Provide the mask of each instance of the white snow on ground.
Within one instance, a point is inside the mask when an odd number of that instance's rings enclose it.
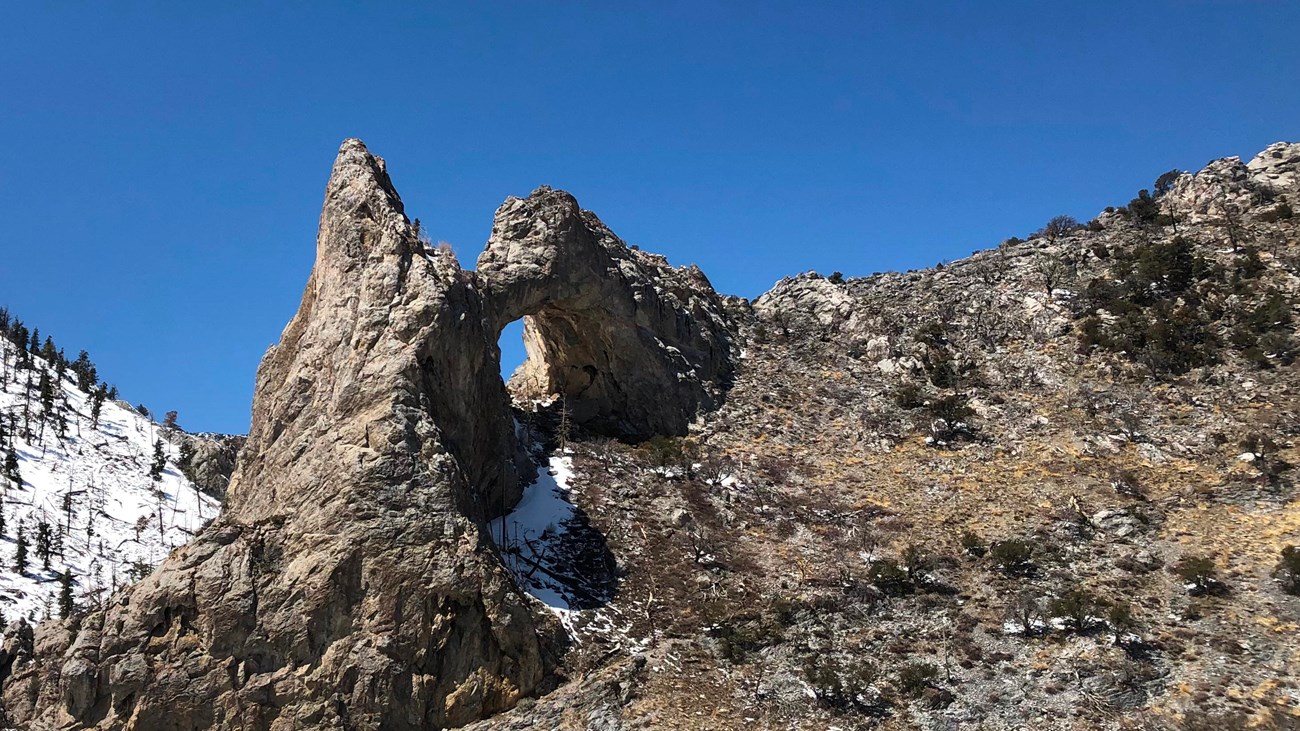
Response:
[[[97,428],[92,428],[90,399],[69,376],[59,386],[67,405],[67,434],[60,439],[52,425],[45,428],[43,439],[24,440],[21,433],[10,435],[19,459],[22,486],[15,486],[0,477],[0,489],[3,493],[4,529],[0,539],[0,609],[6,622],[21,617],[38,620],[57,612],[61,572],[71,571],[74,596],[79,607],[103,601],[115,589],[162,560],[171,549],[184,543],[221,509],[217,500],[198,491],[174,466],[179,454],[177,445],[167,444],[162,428],[124,404],[105,401]],[[9,381],[0,391],[0,408],[9,424],[16,413],[21,423],[27,372],[18,372],[18,383],[13,377],[15,345],[0,337],[10,373]],[[37,524],[45,521],[63,545],[46,570],[36,548]],[[169,461],[160,481],[154,481],[148,476],[156,439],[162,437]],[[25,575],[16,571],[17,530],[22,524],[28,542],[28,567]],[[35,368],[45,367],[44,361],[34,357]],[[31,410],[40,409],[33,396]]]
[[[628,606],[620,606],[613,587],[599,580],[599,564],[574,565],[605,550],[603,538],[593,545],[595,534],[581,513],[582,485],[576,481],[571,457],[550,455],[534,483],[525,488],[520,501],[504,518],[491,521],[490,532],[500,551],[503,563],[519,587],[556,616],[574,642],[581,643],[591,638],[620,647],[630,653],[642,652],[650,639],[632,635],[633,623],[629,615],[645,613],[645,607],[634,601]]]
[[[537,567],[546,561],[549,544],[567,530],[566,523],[576,518],[575,508],[569,497],[569,484],[573,476],[571,458],[563,456],[550,456],[546,471],[540,471],[536,481],[524,489],[521,499],[512,511],[503,517],[491,522],[490,527],[493,540],[502,550],[503,560],[519,586],[564,620],[572,610],[569,601],[565,598],[563,585]]]

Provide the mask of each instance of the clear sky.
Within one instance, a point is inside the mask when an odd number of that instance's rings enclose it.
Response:
[[[854,2],[309,3],[4,3],[0,16],[0,302],[71,350],[84,347],[125,398],[159,411],[177,409],[188,429],[246,431],[256,363],[295,310],[310,267],[323,187],[340,140],[356,135],[386,159],[409,212],[472,265],[502,199],[547,184],[569,190],[629,242],[703,268],[720,291],[753,297],[786,275],[812,269],[849,275],[930,266],[1026,233],[1057,213],[1088,219],[1106,205],[1121,204],[1169,168],[1198,168],[1214,157],[1252,154],[1275,140],[1300,138],[1300,4],[1289,2]]]

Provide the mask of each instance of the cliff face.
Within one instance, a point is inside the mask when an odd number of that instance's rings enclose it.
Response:
[[[717,297],[702,277],[678,274],[660,262],[634,255],[568,196],[544,190],[503,206],[482,275],[462,270],[450,253],[427,249],[407,220],[382,160],[353,139],[343,144],[327,187],[315,264],[299,310],[258,369],[251,430],[229,487],[226,513],[191,544],[171,555],[155,573],[82,619],[12,632],[5,653],[4,701],[9,723],[23,728],[244,729],[330,728],[426,729],[458,725],[505,709],[537,690],[547,677],[546,620],[532,613],[502,567],[482,526],[517,502],[522,487],[509,399],[500,380],[497,341],[502,326],[523,314],[572,323],[574,327],[539,326],[548,352],[561,355],[540,385],[571,396],[578,421],[622,435],[646,435],[660,429],[682,432],[697,410],[715,403],[731,357]],[[621,314],[616,333],[597,310],[604,305]],[[650,387],[660,388],[655,403],[633,402]],[[694,371],[675,381],[654,370]]]

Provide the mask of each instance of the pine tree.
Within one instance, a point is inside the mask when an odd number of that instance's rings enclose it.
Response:
[[[26,575],[28,566],[28,544],[24,528],[20,522],[17,532],[16,541],[15,570],[21,575]]]
[[[10,445],[4,460],[4,476],[9,480],[17,487],[21,488],[22,484],[22,478],[20,472],[18,457],[12,445]]]
[[[60,579],[59,611],[61,619],[66,619],[73,611],[75,607],[73,598],[71,576],[71,571],[65,567]]]
[[[167,464],[167,459],[162,440],[160,439],[155,442],[153,460],[150,468],[149,475],[153,481],[160,481]]]
[[[73,363],[71,368],[76,377],[78,386],[83,392],[90,393],[97,383],[98,378],[96,368],[89,358],[87,351],[81,350],[77,358]]]
[[[50,561],[52,553],[52,534],[49,524],[44,520],[38,521],[36,537],[36,550],[37,554],[41,560],[43,569],[47,571],[50,570]]]
[[[98,428],[99,420],[101,415],[102,407],[109,394],[102,384],[92,393],[91,404],[91,416],[92,428]]]
[[[39,379],[38,392],[43,411],[48,412],[53,410],[55,395],[54,384],[47,369],[40,369]]]

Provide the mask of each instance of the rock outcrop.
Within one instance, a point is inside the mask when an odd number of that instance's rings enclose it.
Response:
[[[683,432],[697,411],[716,404],[731,369],[730,337],[719,298],[697,270],[674,270],[660,258],[630,250],[567,194],[545,189],[503,205],[479,273],[462,270],[450,252],[428,249],[410,225],[382,161],[351,139],[343,144],[327,188],[316,261],[299,310],[259,367],[251,430],[229,487],[224,515],[148,577],[84,618],[43,625],[5,653],[1,676],[7,725],[33,729],[430,729],[457,726],[503,710],[542,687],[548,675],[547,626],[505,573],[482,524],[518,501],[523,465],[499,368],[498,335],[509,320],[531,317],[530,383],[539,391],[567,395],[579,422],[621,437]]]
[[[723,305],[703,273],[695,266],[675,270],[663,257],[629,248],[592,213],[582,211],[572,195],[542,187],[526,199],[511,198],[498,210],[490,239],[476,266],[492,306],[491,318],[498,331],[512,320],[524,318],[527,360],[512,380],[512,390],[518,395],[544,397],[554,394],[565,397],[575,419],[594,431],[620,437],[643,438],[659,434],[684,434],[697,412],[716,407],[731,373],[731,338]]]
[[[247,439],[241,435],[213,434],[189,434],[178,430],[172,437],[181,443],[181,457],[179,464],[186,477],[205,493],[217,498],[224,497],[235,468],[238,454]]]

